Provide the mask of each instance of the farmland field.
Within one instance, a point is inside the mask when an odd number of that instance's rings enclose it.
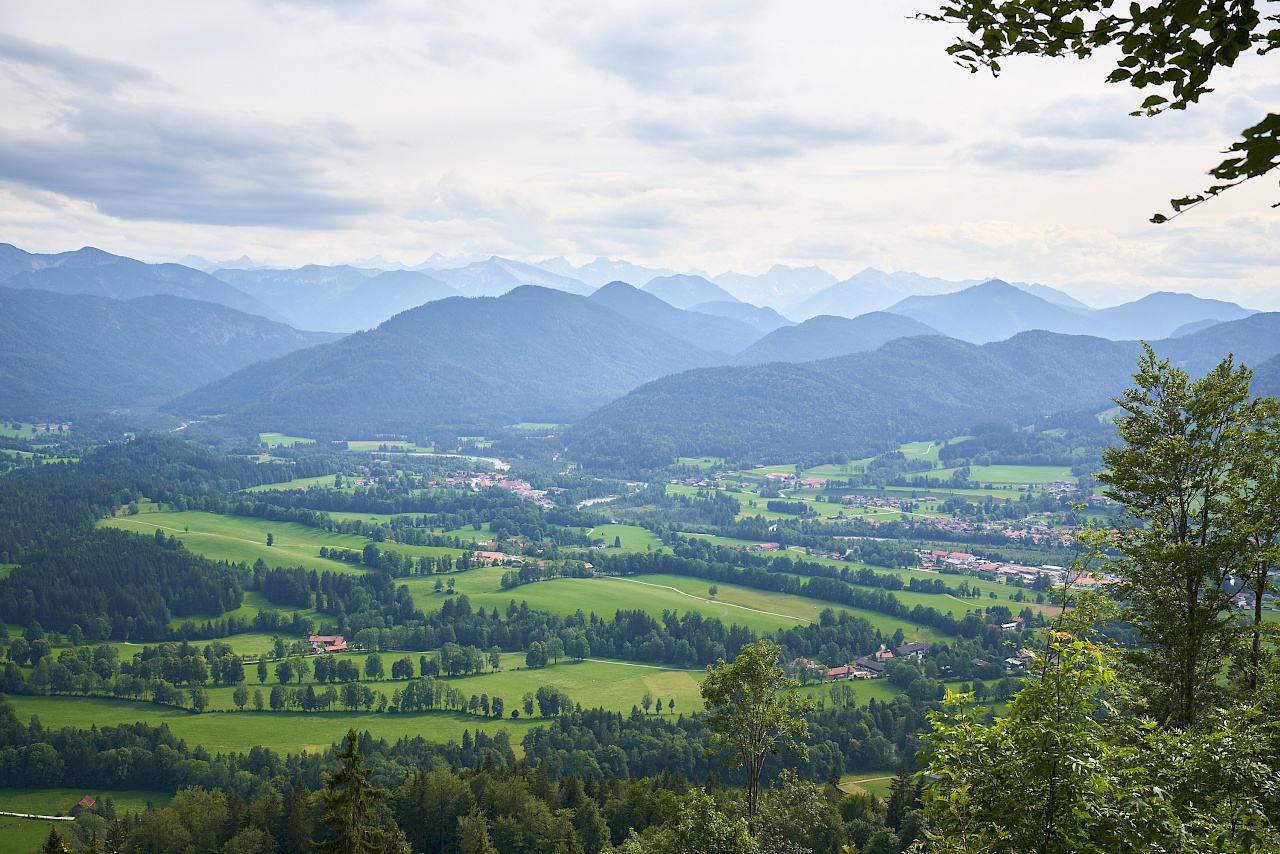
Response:
[[[12,697],[11,702],[21,720],[36,714],[47,728],[104,726],[140,722],[156,725],[166,724],[174,735],[187,741],[189,746],[202,745],[212,752],[241,752],[257,744],[284,754],[327,750],[351,728],[393,741],[399,738],[420,736],[437,742],[460,741],[464,730],[483,729],[491,734],[507,728],[513,743],[518,743],[524,732],[541,722],[539,718],[497,721],[476,716],[449,712],[398,714],[367,712],[209,712],[197,714],[179,709],[112,699],[76,697]]]
[[[264,433],[259,433],[259,439],[270,448],[281,446],[291,446],[297,444],[314,444],[316,439],[292,436],[274,432],[266,432]]]
[[[329,532],[296,523],[279,522],[247,517],[227,516],[199,511],[166,511],[106,519],[101,524],[150,535],[158,528],[176,537],[191,551],[213,559],[252,564],[260,557],[270,566],[299,566],[319,571],[360,572],[359,566],[319,557],[319,548],[344,548],[360,552],[369,541],[364,537]],[[385,543],[380,547],[415,557],[423,556],[460,555],[458,549]],[[273,536],[273,546],[265,545],[268,532]]]
[[[612,547],[615,537],[620,538],[622,551],[644,552],[649,550],[660,551],[665,548],[659,538],[647,529],[638,526],[618,524],[599,525],[590,531],[589,536],[603,540],[608,547]]]

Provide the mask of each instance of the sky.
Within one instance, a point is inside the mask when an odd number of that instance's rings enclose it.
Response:
[[[911,17],[931,6],[897,0],[566,2],[236,2],[5,2],[0,42],[0,240],[37,253],[91,246],[148,261],[240,257],[275,266],[384,260],[413,265],[431,256],[589,259],[604,256],[679,270],[764,272],[775,264],[818,265],[842,278],[868,266],[959,280],[997,277],[1055,285],[1096,306],[1110,305],[1156,290],[1190,292],[1280,311],[1280,188],[1272,178],[1259,179],[1159,227],[1148,222],[1170,199],[1203,189],[1221,151],[1280,101],[1275,58],[1248,57],[1213,81],[1217,90],[1187,112],[1130,118],[1146,93],[1106,82],[1107,56],[1085,61],[1017,58],[998,77],[964,71],[944,51],[960,30]]]

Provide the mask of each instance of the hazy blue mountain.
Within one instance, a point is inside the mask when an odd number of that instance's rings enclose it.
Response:
[[[812,295],[781,308],[788,316],[801,320],[820,315],[854,317],[871,312],[884,310],[908,296],[924,294],[941,294],[960,290],[974,282],[954,282],[907,272],[888,273],[872,268],[866,268],[848,279],[835,283]]]
[[[932,296],[916,296],[908,297],[890,306],[887,311],[912,318],[935,328],[947,335],[974,343],[983,343],[1003,340],[1023,331],[1035,329],[1071,334],[1096,334],[1107,338],[1105,327],[1091,318],[995,279],[957,292]]]
[[[204,273],[178,264],[149,264],[89,247],[69,252],[47,255],[30,254],[6,245],[0,256],[0,270],[14,271],[0,280],[4,286],[17,289],[36,289],[68,294],[86,294],[124,300],[162,294],[215,303],[282,322],[282,317],[256,298],[226,283]]]
[[[1218,323],[1199,331],[1153,343],[1158,353],[1193,376],[1202,376],[1228,354],[1233,354],[1236,362],[1252,368],[1280,353],[1280,312],[1254,313],[1242,319]]]
[[[163,295],[121,301],[105,297],[0,287],[0,371],[7,379],[0,387],[0,409],[14,417],[69,415],[102,409],[153,404],[221,377],[247,365],[337,338],[327,333],[300,332],[284,324],[208,302]]]
[[[1194,322],[1210,319],[1221,321],[1236,320],[1249,316],[1252,312],[1233,303],[1181,293],[1156,292],[1122,305],[1096,311],[1092,316],[1096,318],[1108,338],[1160,339],[1172,336],[1178,328]]]
[[[816,459],[837,450],[857,456],[870,455],[905,440],[941,433],[979,420],[1082,408],[1102,408],[1123,384],[1136,361],[1137,344],[1082,337],[1064,342],[1051,340],[1067,337],[1035,332],[1013,348],[1017,357],[1043,339],[1056,358],[1046,375],[1033,377],[987,348],[949,338],[930,336],[897,339],[874,351],[801,364],[776,362],[746,367],[721,367],[692,370],[647,384],[585,418],[568,432],[569,452],[586,464],[626,471],[668,464],[675,456],[704,454],[738,460]]]
[[[633,321],[674,336],[701,349],[725,355],[736,353],[761,337],[763,333],[755,327],[743,322],[726,317],[678,309],[652,294],[638,289],[624,282],[618,281],[602,286],[588,298]]]
[[[723,287],[739,299],[759,305],[781,306],[792,305],[828,287],[837,281],[836,277],[816,266],[797,268],[776,264],[768,271],[755,277],[730,271],[714,277],[710,280]]]
[[[677,275],[655,277],[640,289],[654,295],[677,308],[686,309],[694,305],[709,302],[727,301],[732,302],[739,301],[734,296],[702,276],[677,274]]]
[[[615,260],[604,257],[598,257],[591,262],[580,267],[575,267],[562,256],[537,262],[536,266],[559,275],[576,279],[597,288],[614,281],[621,281],[634,286],[639,287],[656,277],[673,275],[674,271],[663,268],[648,268],[623,260]]]
[[[1169,337],[1174,338],[1200,331],[1208,328],[1222,322],[1222,321],[1214,319],[1204,319],[1183,324],[1174,330]]]
[[[521,287],[499,297],[442,299],[402,313],[368,332],[360,332],[300,356],[254,365],[166,405],[178,414],[232,413],[231,422],[250,428],[297,430],[310,435],[369,435],[389,431],[417,433],[430,426],[529,421],[570,422],[650,379],[709,362],[708,354],[673,336],[637,324],[587,298],[539,287]]]
[[[1072,334],[1089,334],[1116,340],[1159,340],[1169,337],[1181,326],[1203,319],[1228,320],[1246,317],[1253,313],[1234,304],[1185,294],[1154,293],[1132,302],[1101,310],[1071,308],[1050,302],[1033,293],[996,279],[954,293],[932,296],[909,297],[890,307],[888,311],[917,319],[949,335],[976,343],[1003,340],[1021,331],[1036,329]]]
[[[1012,285],[1026,292],[1040,297],[1051,303],[1069,308],[1091,311],[1091,307],[1060,290],[1042,284],[1034,283],[1012,282]]]
[[[421,272],[402,270],[384,272],[345,265],[331,267],[309,265],[295,270],[218,270],[215,275],[260,298],[296,327],[344,332],[370,328],[407,309],[438,299],[458,295],[457,291],[430,275]]]
[[[738,354],[732,362],[739,365],[750,365],[771,362],[806,362],[876,349],[886,343],[897,338],[921,335],[938,335],[937,330],[910,318],[883,312],[873,312],[853,319],[819,315],[799,325],[776,329]]]
[[[998,342],[980,345],[934,336],[896,339],[873,351],[817,361],[698,369],[654,381],[603,407],[574,426],[569,433],[570,453],[583,462],[624,471],[664,465],[677,456],[723,456],[733,460],[774,460],[817,459],[836,452],[862,457],[904,440],[918,439],[990,418],[1019,419],[1070,410],[1104,411],[1130,383],[1142,351],[1140,342],[1030,330]],[[1193,334],[1152,343],[1158,354],[1198,377],[1229,354],[1255,369],[1255,394],[1280,392],[1280,313],[1268,313],[1220,324]]]
[[[431,274],[435,278],[451,286],[464,296],[498,296],[523,285],[535,285],[580,295],[589,295],[594,289],[583,282],[571,277],[556,274],[533,265],[493,256],[486,260],[472,263],[457,269],[440,269]]]
[[[1255,366],[1251,390],[1255,395],[1275,397],[1280,397],[1280,355],[1277,355]]]
[[[770,332],[781,327],[795,325],[795,323],[768,306],[757,306],[747,302],[712,301],[693,305],[688,309],[691,311],[731,318],[748,324],[765,333]]]

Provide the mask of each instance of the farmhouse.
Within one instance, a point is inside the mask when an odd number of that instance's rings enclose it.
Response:
[[[308,638],[313,654],[340,652],[348,650],[348,645],[343,636],[333,636],[313,635]]]

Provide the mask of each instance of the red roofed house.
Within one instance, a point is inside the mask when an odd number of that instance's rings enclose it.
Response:
[[[313,635],[308,638],[314,654],[340,652],[348,650],[348,645],[343,636],[331,636]]]

